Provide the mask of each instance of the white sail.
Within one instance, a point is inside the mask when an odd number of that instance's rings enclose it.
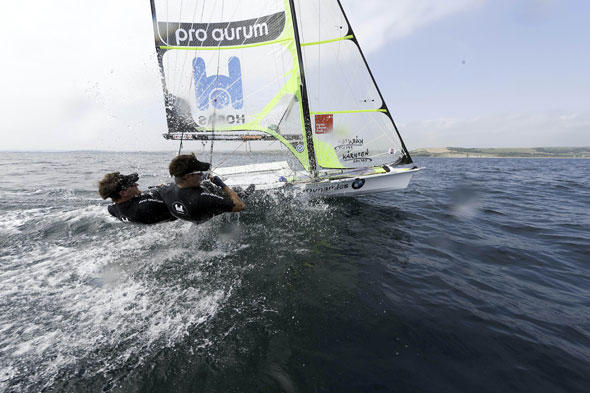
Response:
[[[359,168],[412,162],[410,158],[338,0],[221,0],[215,1],[193,0],[152,0],[156,46],[163,78],[169,133],[222,133],[249,131],[264,133],[282,142],[298,159],[304,168],[313,172],[322,168]]]
[[[398,162],[410,163],[411,160],[396,129],[388,109],[368,67],[357,41],[338,0],[296,0],[299,29],[303,51],[304,65],[310,112],[318,165],[329,168],[375,166]]]
[[[240,131],[256,131],[268,134],[284,143],[307,169],[309,165],[301,106],[301,78],[289,2],[282,0],[252,1],[227,0],[219,1],[187,0],[153,0],[155,39],[162,72],[166,98],[169,132],[207,132],[224,133]],[[282,135],[291,135],[288,141]]]

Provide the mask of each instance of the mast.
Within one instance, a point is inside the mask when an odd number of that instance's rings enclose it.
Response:
[[[166,50],[159,47],[157,38],[159,34],[159,31],[157,17],[155,4],[155,0],[150,0],[151,11],[152,15],[153,26],[155,47],[156,51],[160,75],[164,98],[165,109],[167,129],[167,134],[169,134],[173,131],[175,127],[171,127],[172,123],[171,120],[173,116],[170,109],[171,105],[166,84],[166,79],[163,62],[163,57]],[[182,137],[181,140],[181,144],[180,148],[182,148]],[[180,155],[180,149],[179,152]]]
[[[155,46],[160,74],[163,91],[165,100],[166,108],[168,107],[167,102],[167,95],[168,97],[165,79],[165,74],[163,64],[163,55],[165,51],[161,49],[158,45],[158,39],[154,39]],[[151,11],[153,24],[154,36],[155,38],[159,33],[158,28],[156,11],[155,4],[154,0],[150,0]]]
[[[399,139],[405,155],[406,159],[404,159],[402,163],[409,164],[413,162],[409,153],[406,147],[393,118],[386,104],[383,96],[371,70],[367,62],[364,54],[356,37],[353,33],[352,26],[343,8],[340,0],[337,0],[338,5],[344,17],[349,29],[348,34],[352,36],[351,41],[353,41],[357,47],[364,63],[374,84],[381,99],[382,103],[382,109],[387,110],[385,112],[390,119],[393,125]]]
[[[300,39],[296,14],[294,0],[289,0],[290,8],[292,19],[296,47],[300,72],[301,84],[301,89],[302,109],[303,113],[306,139],[306,144],[308,152],[308,157],[310,170],[314,175],[314,177],[317,176],[317,169],[314,146],[313,143],[313,132],[311,127],[311,123],[309,106],[305,76],[302,52],[301,49]]]
[[[157,44],[157,40],[154,40],[155,44],[155,48],[157,53],[161,79],[164,90],[164,93],[166,93],[165,84],[164,73],[162,61],[161,50]],[[158,30],[156,10],[154,0],[150,0],[150,2],[152,17],[154,37],[158,34]]]

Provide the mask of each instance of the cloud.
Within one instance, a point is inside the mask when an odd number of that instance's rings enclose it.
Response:
[[[122,1],[81,2],[74,0],[63,0],[59,2],[24,1],[2,4],[0,10],[7,19],[1,28],[4,37],[12,37],[6,44],[6,56],[0,64],[0,72],[5,78],[0,96],[0,105],[7,110],[0,119],[4,149],[47,150],[86,149],[120,149],[126,144],[141,149],[165,149],[161,135],[165,127],[162,91],[153,42],[152,23],[149,2],[138,0]],[[26,23],[22,23],[22,15],[26,15]]]
[[[62,0],[58,2],[40,2],[32,0],[22,0],[17,2],[3,2],[0,7],[4,20],[0,32],[7,40],[0,72],[3,76],[3,87],[0,91],[0,104],[4,110],[0,122],[3,142],[1,149],[61,150],[74,149],[146,150],[163,150],[176,148],[160,136],[165,129],[162,91],[156,63],[150,9],[145,0],[105,0],[98,2],[81,2],[77,0]],[[446,146],[497,146],[590,145],[590,115],[586,113],[561,113],[557,114],[511,114],[463,119],[440,119],[400,124],[402,135],[410,148]],[[343,0],[343,5],[365,51],[376,51],[391,41],[411,34],[437,21],[481,5],[486,0],[369,0],[361,1]],[[530,4],[542,6],[554,0],[530,0]]]
[[[342,0],[343,6],[356,34],[363,45],[363,50],[370,52],[378,50],[390,41],[409,35],[421,28],[453,14],[468,10],[484,3],[486,0],[446,0],[442,1],[428,0],[366,0],[362,1]]]
[[[439,119],[411,122],[399,125],[409,149],[427,147],[527,147],[558,146],[590,146],[590,113],[529,113],[527,114],[509,114],[461,119]]]

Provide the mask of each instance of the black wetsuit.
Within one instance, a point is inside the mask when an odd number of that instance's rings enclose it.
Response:
[[[160,194],[160,188],[153,188],[127,201],[118,204],[114,203],[108,206],[109,213],[123,222],[130,222],[146,224],[153,224],[165,221],[175,220],[176,218],[170,212],[163,201]]]
[[[174,184],[170,184],[161,188],[160,193],[164,202],[172,214],[181,219],[192,221],[199,223],[206,221],[217,215],[227,212],[231,212],[234,206],[233,202],[227,195],[221,196],[219,192],[220,188],[211,184],[204,183],[202,187],[184,188],[179,188]]]

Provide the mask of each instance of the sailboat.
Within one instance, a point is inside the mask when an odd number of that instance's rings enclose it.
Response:
[[[211,167],[230,186],[256,185],[257,190],[293,189],[316,197],[348,196],[405,189],[418,168],[413,163],[339,0],[150,0],[157,57],[161,75],[168,131],[163,136],[172,141],[193,141],[210,142],[212,157],[215,141],[246,143],[276,141],[295,159],[227,167]]]

